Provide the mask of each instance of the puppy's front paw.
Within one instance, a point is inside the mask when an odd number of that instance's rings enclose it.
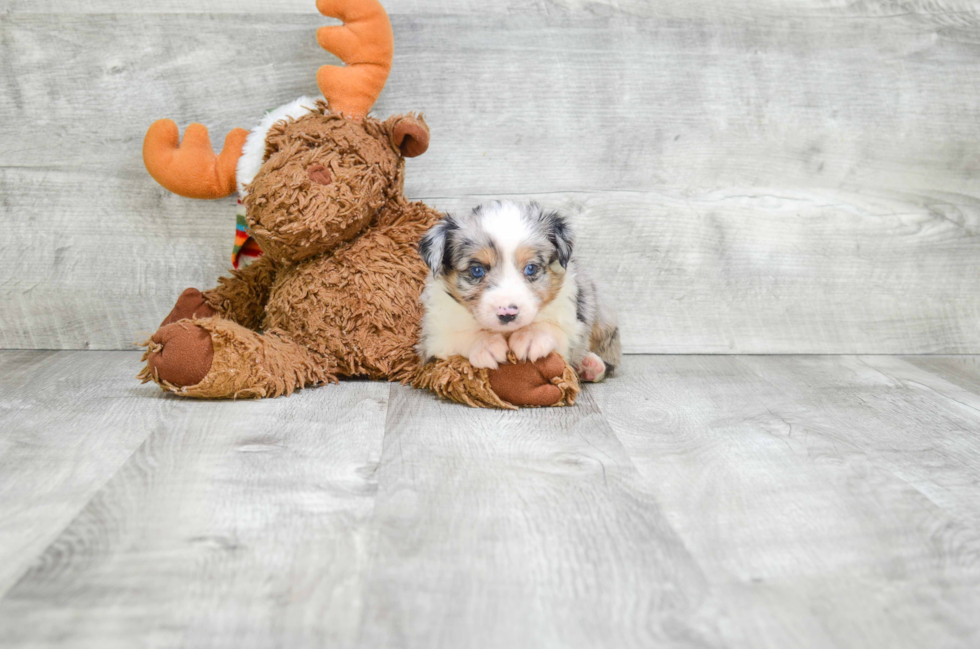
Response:
[[[478,339],[470,349],[469,358],[470,363],[473,367],[480,368],[496,369],[502,363],[506,363],[508,350],[507,342],[501,334],[485,334]]]
[[[606,371],[606,366],[602,359],[594,353],[588,352],[576,368],[576,370],[581,380],[588,382],[599,382],[605,377]]]
[[[557,340],[548,332],[531,325],[515,332],[510,336],[509,343],[510,348],[518,359],[534,361],[547,356],[557,348]]]

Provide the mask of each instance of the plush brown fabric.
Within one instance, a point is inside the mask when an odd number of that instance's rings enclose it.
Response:
[[[323,101],[309,115],[280,122],[268,131],[265,162],[248,188],[244,203],[250,230],[265,252],[257,262],[220,280],[218,286],[201,294],[185,293],[187,301],[202,298],[218,315],[179,321],[180,336],[161,328],[150,342],[142,378],[183,396],[218,398],[277,396],[347,375],[398,381],[431,390],[442,397],[473,406],[508,408],[523,405],[565,405],[573,403],[578,389],[573,370],[557,355],[533,364],[507,365],[494,372],[475,369],[462,357],[423,365],[416,352],[422,314],[420,298],[428,270],[416,250],[421,237],[442,216],[433,209],[403,197],[405,142],[428,143],[428,129],[421,116],[398,116],[383,122],[370,118],[357,121],[336,114]],[[330,182],[322,183],[311,177],[310,168],[329,175]],[[210,335],[210,356],[202,343]],[[396,131],[404,135],[397,144]]]
[[[429,141],[429,129],[422,118],[409,115],[397,120],[392,127],[391,138],[393,143],[405,157],[415,157],[421,155],[428,149]]]
[[[391,180],[397,175],[400,158],[387,141],[382,125],[375,120],[355,122],[330,111],[321,101],[318,110],[299,119],[277,123],[268,133],[265,164],[254,179],[244,200],[251,234],[265,252],[282,261],[301,261],[326,252],[353,238],[367,227],[376,213],[391,197]],[[330,171],[333,182],[324,186],[310,179],[307,169],[314,165],[321,165]]]
[[[258,330],[261,326],[265,313],[265,309],[279,265],[267,254],[242,269],[231,271],[231,277],[219,278],[217,287],[204,292],[203,296],[216,312],[249,329]]]
[[[445,360],[436,360],[424,365],[412,380],[412,385],[419,388],[428,389],[444,398],[474,407],[488,407],[508,409],[516,409],[516,406],[500,398],[490,386],[487,369],[473,368],[465,358],[458,356]]]
[[[161,328],[178,321],[194,317],[205,318],[215,315],[217,312],[206,300],[204,295],[197,288],[187,288],[179,297],[174,307],[161,324]]]
[[[328,360],[291,341],[285,332],[274,330],[261,334],[219,317],[204,319],[186,320],[159,330],[149,342],[146,354],[147,365],[139,377],[145,382],[153,380],[164,389],[183,396],[202,398],[248,398],[287,395],[300,388],[336,380]],[[191,367],[198,368],[206,363],[208,367],[201,378],[193,381],[189,371],[178,364],[162,362],[159,357],[181,359]],[[208,341],[211,347],[210,354],[204,353],[196,357],[202,350],[201,340]],[[184,335],[169,335],[173,327],[185,331]]]

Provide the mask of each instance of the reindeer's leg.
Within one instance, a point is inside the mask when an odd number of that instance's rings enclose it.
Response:
[[[458,356],[445,360],[434,360],[423,366],[412,382],[415,387],[431,390],[441,397],[470,406],[514,409],[519,406],[557,406],[572,405],[579,391],[578,381],[574,371],[559,355],[554,353],[535,362],[518,362],[514,359],[495,370],[473,368],[465,358]]]
[[[514,409],[515,406],[501,399],[494,391],[490,384],[487,370],[472,367],[467,359],[461,356],[455,356],[446,360],[436,359],[422,366],[411,382],[414,387],[429,390],[446,399],[474,407],[480,407]]]
[[[333,363],[290,339],[285,332],[274,330],[259,334],[238,324],[219,317],[184,320],[166,326],[157,331],[148,343],[148,349],[144,357],[147,363],[140,375],[144,382],[153,380],[166,390],[185,396],[204,398],[272,397],[290,393],[299,388],[334,380]]]
[[[217,315],[222,316],[253,330],[261,326],[264,310],[277,270],[276,263],[264,256],[241,270],[232,271],[232,276],[219,278],[217,287],[203,292],[193,288],[186,289],[178,299],[176,305],[160,325],[162,327],[184,319],[195,318],[207,318]]]
[[[199,290],[195,288],[187,288],[180,295],[171,311],[160,324],[161,328],[184,319],[212,317],[218,313],[207,301],[203,293]]]
[[[219,278],[217,287],[204,292],[204,297],[213,308],[224,317],[253,330],[261,327],[266,305],[279,267],[268,255],[264,255],[249,265],[240,270],[232,270],[232,276]]]

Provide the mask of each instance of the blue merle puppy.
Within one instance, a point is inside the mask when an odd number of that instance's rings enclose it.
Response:
[[[431,271],[421,299],[425,310],[419,353],[426,359],[463,355],[477,368],[495,368],[506,361],[509,350],[520,360],[536,360],[556,351],[569,361],[583,381],[600,381],[611,373],[622,358],[619,332],[612,312],[599,301],[595,282],[585,273],[573,255],[574,237],[567,220],[556,212],[542,210],[536,203],[520,204],[507,201],[496,201],[481,205],[463,217],[448,215],[426,234],[418,249]]]

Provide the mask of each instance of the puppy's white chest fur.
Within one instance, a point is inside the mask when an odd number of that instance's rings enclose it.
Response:
[[[430,276],[427,280],[422,296],[424,312],[422,327],[422,338],[419,351],[424,360],[434,357],[444,359],[457,355],[467,356],[474,340],[480,335],[482,328],[468,310],[449,295],[441,281]]]

